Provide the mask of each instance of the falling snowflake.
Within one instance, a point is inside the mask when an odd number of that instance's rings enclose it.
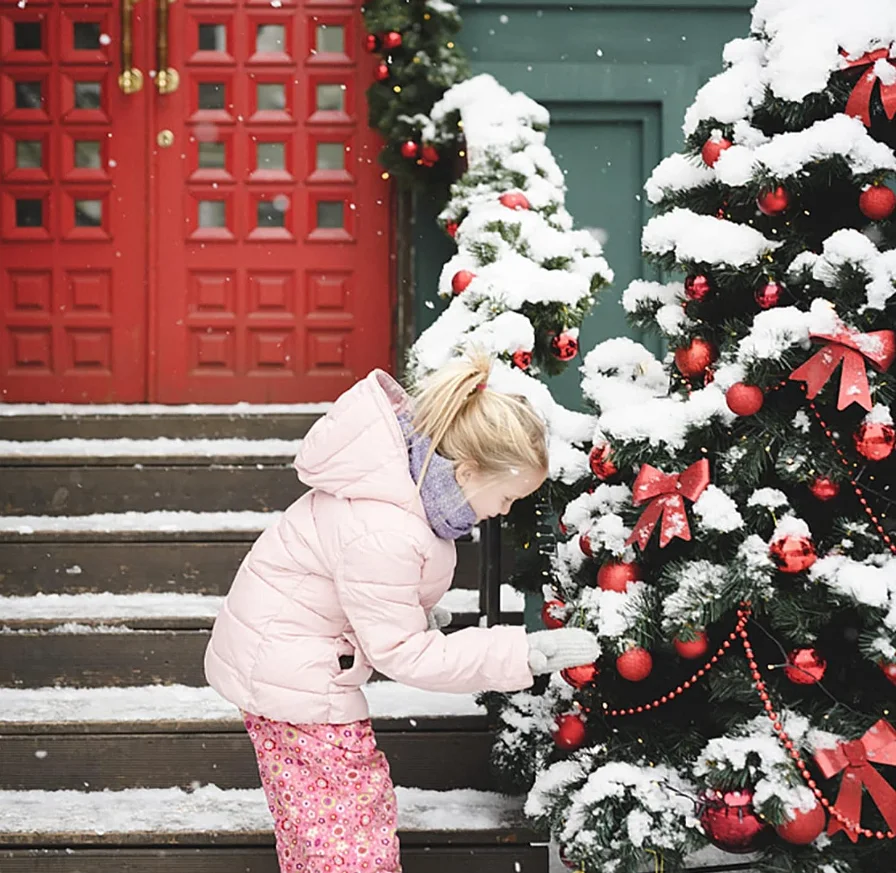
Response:
[[[275,210],[279,212],[285,212],[289,208],[290,202],[289,197],[284,194],[280,194],[273,197],[272,204]]]

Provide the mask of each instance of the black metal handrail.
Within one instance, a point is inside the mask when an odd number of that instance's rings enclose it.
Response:
[[[480,616],[485,618],[487,627],[500,623],[501,615],[501,586],[502,578],[501,553],[502,549],[501,536],[501,518],[486,519],[480,526],[480,563],[479,608]]]

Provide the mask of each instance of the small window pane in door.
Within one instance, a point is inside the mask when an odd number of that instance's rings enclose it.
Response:
[[[285,144],[281,142],[259,142],[257,145],[257,170],[285,170]]]
[[[39,51],[42,47],[42,30],[40,22],[25,21],[25,22],[14,22],[14,49],[20,51]]]
[[[198,24],[198,34],[199,50],[206,51],[217,51],[222,52],[226,51],[227,46],[226,41],[226,26],[223,24],[216,23],[214,24]]]
[[[199,142],[198,157],[199,168],[217,169],[221,169],[225,168],[225,144],[221,142]]]
[[[285,86],[281,83],[260,83],[256,85],[257,91],[257,106],[259,110],[283,110],[286,104],[285,93]]]
[[[321,24],[316,27],[316,49],[318,53],[336,53],[340,54],[344,53],[344,29],[343,25]]]
[[[99,141],[85,140],[75,140],[75,168],[96,169],[101,167],[101,154]]]
[[[43,224],[43,201],[39,199],[17,199],[15,203],[16,221],[16,227],[28,228],[41,227]]]
[[[74,82],[74,98],[75,108],[82,109],[99,109],[101,101],[101,82]]]
[[[316,149],[316,170],[344,170],[345,166],[345,149],[343,143],[318,142]]]
[[[15,165],[17,169],[38,169],[42,167],[42,142],[39,140],[16,140],[16,160]]]
[[[100,40],[101,32],[101,28],[99,22],[74,22],[74,49],[79,50],[98,50],[101,46]]]
[[[270,201],[265,200],[258,202],[257,211],[257,225],[260,228],[271,227],[285,227],[285,213],[289,205],[289,199],[285,195],[281,195]]]
[[[336,84],[319,84],[316,90],[317,111],[338,111],[340,112],[344,110],[344,86]]]
[[[256,52],[261,53],[283,53],[285,50],[285,29],[283,25],[275,24],[260,24],[257,29],[256,42]]]
[[[102,223],[102,200],[84,200],[75,200],[75,226],[82,227],[99,227]]]
[[[225,202],[220,200],[200,200],[198,206],[198,211],[199,227],[208,228],[221,228],[226,227],[226,213]]]
[[[15,107],[18,109],[40,109],[42,105],[42,91],[41,82],[15,82]]]
[[[319,201],[317,204],[317,227],[323,229],[342,229],[344,226],[344,203],[341,201]]]
[[[199,93],[199,109],[204,109],[217,110],[225,108],[225,87],[223,83],[209,82],[202,82],[198,84]]]

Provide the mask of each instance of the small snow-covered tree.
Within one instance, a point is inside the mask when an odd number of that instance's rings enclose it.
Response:
[[[545,614],[549,623],[588,626],[600,636],[600,661],[552,678],[543,696],[515,695],[504,700],[495,759],[515,779],[534,779],[527,809],[551,826],[571,864],[591,873],[679,870],[690,853],[710,843],[731,853],[755,852],[751,869],[792,873],[868,873],[893,869],[896,858],[896,560],[893,360],[896,353],[896,195],[886,184],[896,171],[896,6],[891,0],[760,0],[754,9],[751,35],[725,47],[726,69],[701,89],[685,120],[686,149],[659,164],[645,187],[657,213],[644,230],[643,253],[663,269],[683,272],[685,281],[632,283],[622,298],[633,325],[660,333],[671,352],[661,361],[631,339],[607,340],[585,357],[582,390],[597,415],[589,476],[562,515],[569,538],[558,546]]]

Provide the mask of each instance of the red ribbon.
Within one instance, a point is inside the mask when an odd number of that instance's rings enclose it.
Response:
[[[896,790],[878,773],[873,764],[896,766],[896,728],[881,718],[861,739],[843,743],[832,749],[824,749],[817,752],[815,758],[825,778],[829,779],[845,770],[836,806],[839,812],[856,825],[860,823],[863,785],[876,804],[891,830],[896,830]],[[842,829],[854,843],[858,841],[858,834],[832,816],[828,832],[831,837]]]
[[[648,464],[642,465],[633,487],[633,502],[637,506],[650,501],[627,541],[626,546],[636,542],[643,552],[657,523],[661,521],[660,548],[665,547],[675,536],[689,542],[691,535],[683,498],[687,498],[692,502],[697,500],[710,482],[709,461],[701,458],[680,474],[666,474]]]
[[[865,366],[865,358],[881,372],[886,371],[896,358],[896,332],[888,329],[862,334],[843,325],[836,334],[810,334],[811,339],[824,340],[828,343],[807,361],[792,372],[789,379],[807,382],[807,397],[812,400],[832,376],[841,360],[843,364],[837,409],[842,410],[855,402],[870,411],[872,404]]]
[[[879,78],[874,69],[874,64],[879,60],[888,60],[890,64],[896,66],[896,62],[889,59],[890,49],[882,48],[863,55],[859,58],[848,61],[842,69],[850,69],[860,67],[870,67],[861,76],[852,91],[845,108],[845,114],[861,119],[867,128],[871,126],[870,101],[875,83]],[[896,116],[896,83],[888,84],[881,80],[880,94],[884,110],[889,120]]]

